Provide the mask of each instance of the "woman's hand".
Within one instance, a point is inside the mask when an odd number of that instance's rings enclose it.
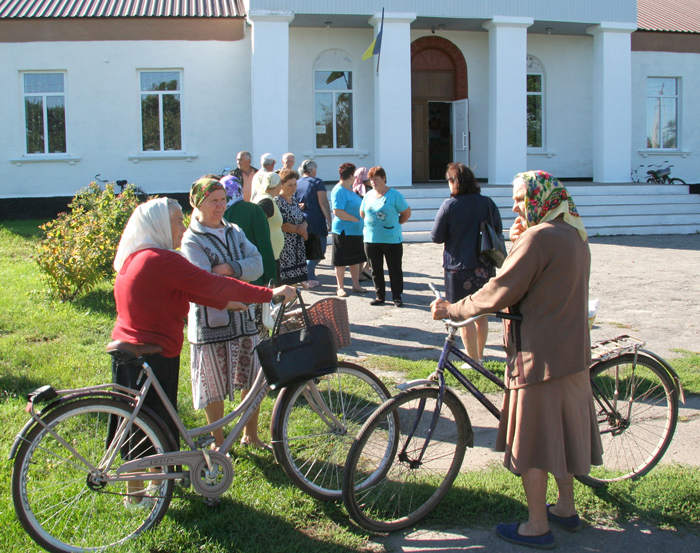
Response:
[[[230,311],[237,311],[235,312],[245,311],[248,309],[248,305],[247,305],[243,303],[234,301],[231,301],[227,304],[226,309]]]
[[[448,311],[448,309],[451,304],[447,300],[441,299],[437,299],[432,302],[430,306],[433,319],[436,320],[449,319],[450,317]]]
[[[283,296],[285,304],[287,303],[296,297],[296,292],[294,288],[285,284],[284,286],[277,287],[272,289],[273,297],[278,296]]]
[[[513,223],[511,227],[509,237],[513,244],[526,229],[525,222],[522,217],[518,216]]]
[[[298,234],[301,235],[304,240],[308,240],[308,226],[306,221],[305,221],[299,225],[298,226]]]
[[[216,265],[212,266],[212,273],[219,275],[228,276],[233,276],[233,270],[231,266],[227,263],[223,263]]]

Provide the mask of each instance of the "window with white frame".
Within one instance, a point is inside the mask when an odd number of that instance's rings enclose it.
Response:
[[[181,116],[181,85],[182,77],[180,71],[140,71],[140,89],[142,136],[142,151],[175,151],[182,150]]]
[[[647,77],[647,149],[678,149],[678,120],[679,98],[679,79],[664,77]]]
[[[544,148],[544,71],[541,62],[533,56],[527,56],[527,144],[528,148]]]
[[[317,149],[340,149],[353,148],[354,144],[353,131],[353,102],[352,71],[327,71],[315,70],[315,143]]]
[[[23,90],[26,142],[26,154],[55,154],[67,152],[66,145],[65,74],[61,72],[39,73],[23,73]]]

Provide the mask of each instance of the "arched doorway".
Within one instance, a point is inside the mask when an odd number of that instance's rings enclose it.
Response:
[[[467,99],[468,95],[467,66],[461,51],[450,41],[441,37],[431,36],[417,39],[411,46],[412,98],[412,136],[413,182],[444,181],[445,165],[458,158],[468,164],[468,152]]]

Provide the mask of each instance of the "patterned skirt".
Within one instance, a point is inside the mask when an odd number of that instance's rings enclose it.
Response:
[[[260,365],[257,354],[254,349],[259,342],[259,336],[244,336],[228,341],[199,345],[191,344],[191,380],[194,409],[201,409],[212,403],[227,399],[234,400],[234,391],[243,389],[248,390],[252,386],[254,377]]]

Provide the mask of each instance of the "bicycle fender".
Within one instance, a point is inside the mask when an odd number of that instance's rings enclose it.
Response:
[[[680,378],[675,370],[667,361],[655,353],[645,349],[639,349],[638,351],[650,357],[651,357],[664,367],[672,378],[676,386],[676,390],[682,403],[685,404],[685,399],[684,392]]]
[[[397,384],[396,387],[401,391],[405,391],[415,387],[424,386],[438,387],[438,382],[434,380],[426,379],[416,379],[401,384]]]
[[[84,392],[76,394],[70,394],[62,397],[57,400],[52,402],[47,405],[36,414],[40,416],[48,413],[57,407],[71,401],[87,397],[112,397],[120,400],[124,397],[120,394],[107,392],[98,393],[92,392]],[[7,458],[7,460],[12,460],[15,456],[17,451],[27,435],[38,422],[31,417],[25,424],[16,436]]]

